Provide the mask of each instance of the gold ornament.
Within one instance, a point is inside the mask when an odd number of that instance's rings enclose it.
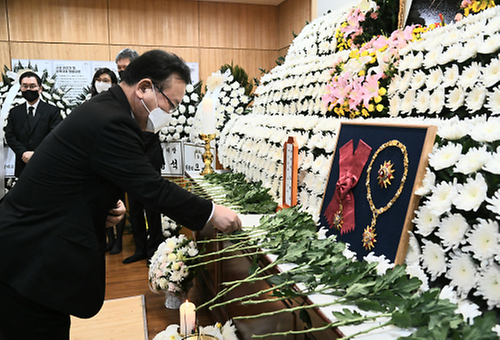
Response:
[[[387,185],[392,185],[391,180],[395,178],[393,174],[395,170],[392,168],[393,166],[392,162],[390,160],[388,161],[384,161],[384,163],[380,165],[380,168],[378,172],[378,177],[377,177],[379,185],[384,188],[387,188]]]
[[[408,155],[406,146],[397,140],[392,140],[380,146],[378,150],[375,152],[367,169],[366,185],[367,191],[367,198],[372,215],[371,225],[364,230],[363,237],[363,245],[365,249],[369,250],[373,248],[376,241],[375,225],[377,217],[391,208],[399,197],[402,191],[407,178],[408,168]],[[398,189],[393,197],[386,206],[380,208],[376,208],[373,201],[370,184],[370,177],[373,163],[381,151],[392,146],[396,147],[400,149],[404,157],[403,161],[404,169],[400,185]],[[391,171],[392,169],[392,163],[391,165]]]

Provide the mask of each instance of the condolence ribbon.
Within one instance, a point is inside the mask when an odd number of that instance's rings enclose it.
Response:
[[[362,171],[367,161],[372,149],[364,141],[360,139],[356,151],[353,153],[353,139],[348,142],[339,149],[339,176],[333,197],[328,206],[324,214],[331,228],[339,218],[343,221],[340,231],[342,235],[355,229],[355,206],[354,197],[352,190],[358,182]]]

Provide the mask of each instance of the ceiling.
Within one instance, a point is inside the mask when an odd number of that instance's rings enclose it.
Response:
[[[216,2],[239,3],[246,4],[250,4],[269,5],[274,5],[276,6],[280,4],[286,0],[199,0],[197,1]]]

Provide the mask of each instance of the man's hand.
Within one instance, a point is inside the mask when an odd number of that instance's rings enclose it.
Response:
[[[32,151],[25,151],[22,155],[22,159],[25,163],[29,163],[28,162],[32,156],[34,152]]]
[[[126,212],[126,208],[124,204],[121,200],[119,200],[114,208],[109,211],[106,222],[106,227],[112,227],[114,226],[124,218]]]
[[[242,229],[242,223],[240,219],[236,213],[230,209],[220,205],[214,204],[214,212],[212,217],[208,223],[219,230],[223,232],[230,233],[234,231]]]

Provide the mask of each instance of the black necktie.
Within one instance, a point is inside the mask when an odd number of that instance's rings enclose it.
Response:
[[[30,129],[30,131],[33,126],[34,124],[34,115],[33,113],[34,109],[31,105],[28,109],[28,121]]]

